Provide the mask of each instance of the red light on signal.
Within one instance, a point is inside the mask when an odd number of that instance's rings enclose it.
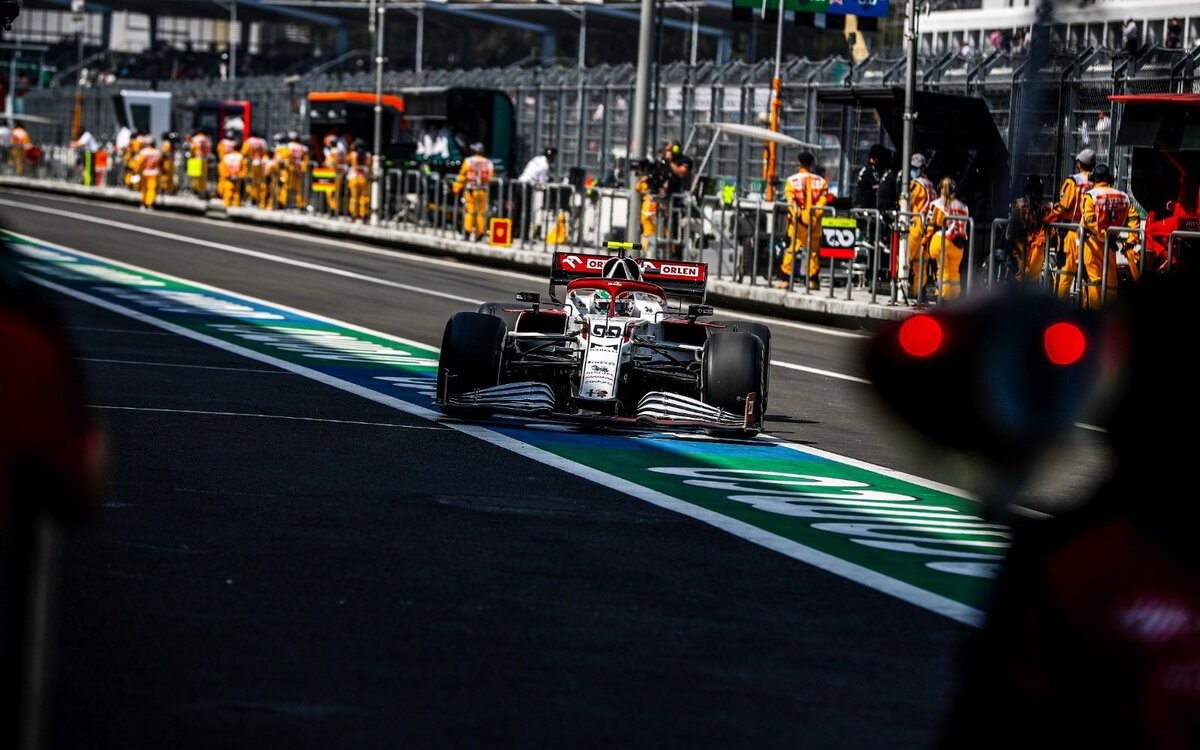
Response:
[[[1086,349],[1086,338],[1082,330],[1076,324],[1065,322],[1058,322],[1047,327],[1043,334],[1043,347],[1049,361],[1055,365],[1066,366],[1074,364],[1082,358]]]
[[[916,315],[905,320],[900,327],[898,334],[899,343],[903,351],[907,354],[914,357],[928,357],[937,352],[941,346],[944,337],[941,322],[928,315]]]

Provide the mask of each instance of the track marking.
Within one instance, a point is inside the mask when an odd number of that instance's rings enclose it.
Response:
[[[15,203],[1,198],[0,204],[72,219],[193,245],[320,272],[364,282],[473,305],[482,304],[482,300],[436,291],[366,275],[330,266],[307,262],[273,254],[187,236],[97,217],[84,216],[61,210]]]
[[[409,425],[323,418],[217,411],[140,407],[105,405],[88,405],[93,409],[198,415],[207,416],[241,417],[300,421],[349,425],[372,426],[418,430],[445,430],[441,426]]]
[[[212,366],[144,361],[136,361],[85,357],[76,357],[78,361],[116,364],[139,365],[207,370],[230,371],[242,373],[277,374],[290,374],[279,370],[271,369],[261,369],[234,367]],[[160,335],[174,335],[164,333]]]

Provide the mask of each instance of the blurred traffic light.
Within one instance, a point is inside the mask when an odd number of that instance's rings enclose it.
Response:
[[[1094,393],[1100,375],[1099,316],[1064,303],[1055,296],[1014,286],[914,315],[887,325],[868,338],[865,354],[866,372],[879,396],[896,416],[937,445],[966,454],[982,455],[994,464],[1015,465],[1028,462],[1076,421]]]

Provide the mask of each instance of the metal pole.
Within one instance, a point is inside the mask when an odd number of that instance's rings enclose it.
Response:
[[[82,119],[84,74],[83,64],[85,17],[83,13],[76,13],[74,19],[78,27],[76,75],[75,105],[72,126],[72,139],[78,139],[83,133]]]
[[[914,110],[917,58],[918,32],[918,21],[916,0],[907,0],[906,9],[906,28],[907,58],[905,100],[902,135],[902,152],[899,176],[902,181],[899,209],[902,215],[910,211],[910,189],[911,181],[908,176],[914,143],[913,124],[918,115]],[[907,279],[908,269],[908,249],[907,232],[902,232],[900,240],[901,253],[897,265],[898,276],[902,280]],[[912,217],[906,217],[906,223],[912,221]]]
[[[694,7],[691,9],[692,15],[692,23],[690,45],[690,65],[694,67],[697,63],[700,7]]]
[[[382,134],[382,98],[384,54],[384,25],[387,0],[371,0],[372,8],[377,15],[377,20],[374,24],[374,32],[376,36],[374,131],[374,140],[371,163],[372,167],[372,178],[370,202],[370,225],[378,225],[381,199],[381,182],[383,172],[381,166]]]
[[[235,30],[237,25],[237,0],[231,0],[231,19],[229,33],[230,40],[229,44],[230,48],[230,61],[229,80],[236,80],[237,76],[237,50],[239,33]]]
[[[781,68],[783,29],[785,9],[783,0],[779,0],[774,73],[772,85],[773,94],[771,107],[770,124],[770,131],[779,132],[779,115],[781,107]],[[773,201],[775,197],[775,183],[777,176],[777,156],[776,143],[772,141],[767,141],[765,150],[764,189],[764,196],[767,201]]]
[[[587,22],[586,17],[586,7],[581,7],[580,12],[580,27],[578,45],[578,66],[581,70],[585,67]]]
[[[638,61],[629,144],[627,155],[627,183],[628,209],[627,240],[638,243],[641,237],[640,214],[640,203],[636,189],[637,178],[633,166],[636,161],[646,156],[646,135],[648,114],[649,87],[651,68],[651,33],[653,29],[654,0],[641,0],[638,52]]]
[[[416,30],[415,62],[414,71],[419,74],[423,71],[423,48],[424,26],[424,2],[417,6],[416,15],[417,15]]]

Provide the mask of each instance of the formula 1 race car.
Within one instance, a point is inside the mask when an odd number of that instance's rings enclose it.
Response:
[[[437,378],[436,405],[446,414],[466,419],[482,419],[503,413],[621,426],[701,429],[715,435],[753,436],[763,429],[769,382],[770,330],[757,323],[700,321],[714,312],[706,304],[707,264],[626,258],[630,243],[608,243],[622,252],[615,256],[554,252],[548,302],[535,292],[518,292],[515,303],[486,302],[475,312],[457,312],[448,320],[443,334]],[[565,287],[563,301],[557,295]]]

